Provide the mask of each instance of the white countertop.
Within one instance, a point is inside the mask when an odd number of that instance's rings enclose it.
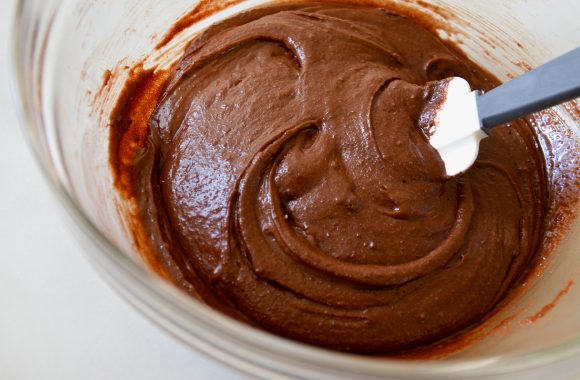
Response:
[[[190,350],[148,321],[116,294],[97,274],[84,258],[65,227],[58,205],[38,169],[20,131],[10,92],[8,59],[10,55],[8,42],[15,0],[0,0],[0,155],[0,308],[0,379],[7,380],[46,379],[71,380],[109,379],[138,380],[155,379],[241,379],[241,376]]]

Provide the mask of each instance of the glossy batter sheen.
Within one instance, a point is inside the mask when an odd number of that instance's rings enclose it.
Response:
[[[358,6],[310,4],[270,8],[250,12],[213,27],[192,41],[180,63],[174,68],[148,125],[148,144],[133,165],[133,185],[142,210],[140,216],[160,262],[182,288],[193,289],[212,305],[272,332],[304,342],[335,349],[363,353],[392,353],[426,344],[451,335],[481,320],[500,300],[525,271],[536,250],[541,235],[545,204],[542,159],[528,124],[519,122],[494,129],[492,136],[482,142],[478,161],[465,175],[447,178],[442,161],[417,126],[421,113],[434,88],[425,83],[455,75],[468,79],[474,88],[489,88],[495,84],[472,64],[452,51],[424,28],[387,10]]]

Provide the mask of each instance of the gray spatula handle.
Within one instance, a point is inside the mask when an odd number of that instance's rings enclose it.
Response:
[[[478,112],[483,130],[488,133],[495,126],[575,98],[580,96],[580,47],[567,53],[488,92],[477,97]]]

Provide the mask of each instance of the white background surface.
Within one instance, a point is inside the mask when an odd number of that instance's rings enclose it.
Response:
[[[0,380],[56,379],[60,380],[121,379],[125,380],[140,379],[241,379],[240,376],[193,352],[160,330],[126,303],[94,272],[70,237],[64,225],[59,207],[39,171],[21,133],[15,113],[9,83],[10,32],[15,5],[15,0],[0,0],[0,260]]]

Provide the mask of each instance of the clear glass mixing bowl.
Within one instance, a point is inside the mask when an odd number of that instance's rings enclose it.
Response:
[[[163,328],[196,350],[254,377],[266,379],[411,379],[492,378],[497,379],[566,378],[580,371],[580,224],[576,223],[556,250],[543,264],[542,274],[527,282],[522,294],[478,329],[490,334],[447,358],[431,361],[412,361],[365,357],[323,350],[287,340],[247,326],[218,313],[184,294],[152,273],[142,262],[119,210],[124,205],[113,188],[108,162],[108,131],[106,120],[121,86],[113,86],[94,108],[105,70],[134,63],[148,56],[165,31],[182,15],[193,8],[195,1],[111,0],[92,1],[20,0],[15,20],[13,49],[15,85],[25,133],[34,152],[59,201],[68,212],[70,225],[85,254],[100,272],[128,301]],[[450,26],[441,36],[456,41],[468,55],[503,80],[580,45],[579,1],[561,0],[556,3],[537,0],[490,1],[433,0],[424,2],[394,1],[409,8],[430,3],[431,17]],[[188,37],[222,16],[218,14],[188,28],[153,57],[146,58],[146,64],[166,64],[177,57]],[[578,105],[569,104],[556,110],[564,122],[562,133],[580,140]],[[526,319],[551,302],[565,285],[574,284],[551,311],[535,323],[525,323]],[[247,0],[236,5],[227,12],[234,12],[265,1]]]

